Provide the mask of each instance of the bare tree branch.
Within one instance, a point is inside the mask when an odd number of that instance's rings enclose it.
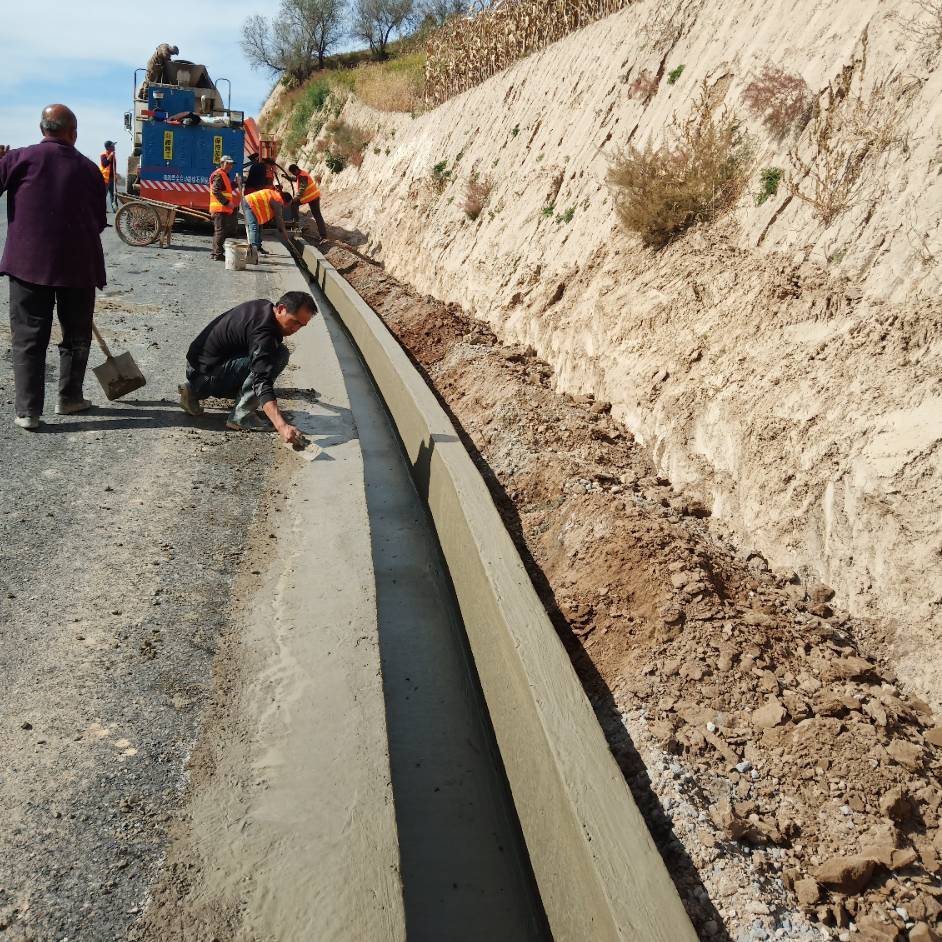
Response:
[[[282,0],[278,15],[270,22],[260,15],[251,16],[243,23],[242,49],[253,68],[264,68],[276,74],[283,74],[293,83],[301,83],[316,69],[323,69],[326,55],[342,36],[346,0]]]
[[[387,45],[394,33],[399,34],[412,23],[415,15],[415,0],[355,0],[353,8],[353,35],[367,43],[374,56],[379,59],[388,58]]]

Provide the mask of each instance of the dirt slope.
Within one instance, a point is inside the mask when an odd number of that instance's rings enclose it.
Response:
[[[680,493],[703,502],[744,552],[760,550],[775,569],[791,569],[835,587],[840,604],[855,614],[886,619],[903,676],[923,697],[942,704],[938,657],[942,650],[942,447],[942,325],[937,252],[942,185],[937,154],[942,74],[892,15],[897,5],[870,0],[849,4],[834,0],[740,0],[708,5],[698,0],[649,1],[589,27],[425,116],[381,115],[350,101],[342,117],[375,131],[362,166],[325,179],[325,214],[397,277],[475,314],[505,341],[530,345],[552,367],[555,388],[604,398]],[[760,208],[749,194],[723,224],[694,231],[660,253],[644,249],[617,229],[606,174],[611,156],[629,141],[659,140],[673,115],[687,115],[704,80],[713,103],[742,115],[757,142],[756,166],[790,169],[789,148],[820,166],[875,138],[848,206],[827,225],[785,186]],[[768,60],[803,76],[822,103],[833,97],[838,131],[819,154],[815,120],[794,140],[776,141],[744,111],[742,90]],[[481,217],[472,223],[461,210],[471,172],[487,177],[494,187]],[[630,95],[631,83],[644,71],[663,79],[648,105]],[[438,188],[430,182],[442,160],[450,173]],[[311,140],[303,153],[310,164],[320,160]],[[680,65],[686,67],[673,86],[665,76]],[[807,196],[813,184],[792,174]]]
[[[763,557],[740,558],[709,531],[702,507],[675,494],[604,402],[555,394],[551,367],[524,347],[501,345],[490,331],[452,307],[420,296],[376,266],[336,247],[329,259],[382,316],[432,384],[464,435],[591,697],[603,728],[703,939],[924,939],[942,912],[939,812],[942,735],[925,704],[900,692],[891,668],[867,642],[866,625],[832,609],[826,587],[772,576]]]

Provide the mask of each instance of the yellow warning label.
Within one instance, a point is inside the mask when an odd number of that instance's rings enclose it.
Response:
[[[173,139],[174,135],[172,131],[164,131],[163,152],[163,158],[167,161],[172,161],[173,157]]]
[[[213,163],[218,165],[223,155],[223,140],[222,136],[214,136],[213,141]]]

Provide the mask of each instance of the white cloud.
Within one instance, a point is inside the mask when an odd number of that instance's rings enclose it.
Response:
[[[80,100],[72,99],[69,103],[78,116],[79,128],[78,149],[95,161],[102,149],[103,142],[108,139],[116,141],[121,167],[131,148],[123,145],[128,138],[123,129],[123,116],[112,108]],[[32,104],[3,109],[0,113],[0,142],[20,146],[38,142],[41,136],[38,126],[42,107],[49,102],[43,101],[38,104]]]
[[[276,0],[232,0],[224,5],[214,0],[198,0],[147,7],[140,4],[92,0],[68,5],[60,0],[29,0],[13,16],[4,11],[0,43],[0,142],[20,146],[37,140],[39,113],[44,105],[58,99],[73,108],[79,117],[79,148],[95,158],[106,138],[124,142],[123,113],[130,105],[134,69],[143,66],[160,41],[178,45],[181,58],[205,64],[213,78],[225,76],[232,80],[232,106],[256,114],[271,84],[269,78],[250,69],[239,47],[241,23],[251,13],[272,14]]]

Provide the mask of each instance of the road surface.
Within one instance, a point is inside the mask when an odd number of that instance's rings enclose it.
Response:
[[[283,252],[245,273],[226,272],[210,260],[206,233],[175,234],[172,249],[128,249],[109,229],[104,237],[110,282],[99,298],[97,322],[115,351],[131,350],[149,384],[124,402],[107,404],[90,373],[85,393],[99,406],[87,415],[48,419],[35,435],[14,428],[5,289],[1,299],[0,454],[5,476],[0,503],[0,869],[0,938],[15,940],[345,939],[356,924],[364,937],[424,939],[541,939],[547,934],[441,561],[381,405],[342,331],[323,318],[292,341],[296,353],[283,379],[283,401],[324,451],[309,464],[268,436],[225,432],[223,403],[194,421],[175,406],[186,346],[210,317],[240,301],[303,286],[296,268]],[[55,347],[50,348],[46,410],[55,400]]]

